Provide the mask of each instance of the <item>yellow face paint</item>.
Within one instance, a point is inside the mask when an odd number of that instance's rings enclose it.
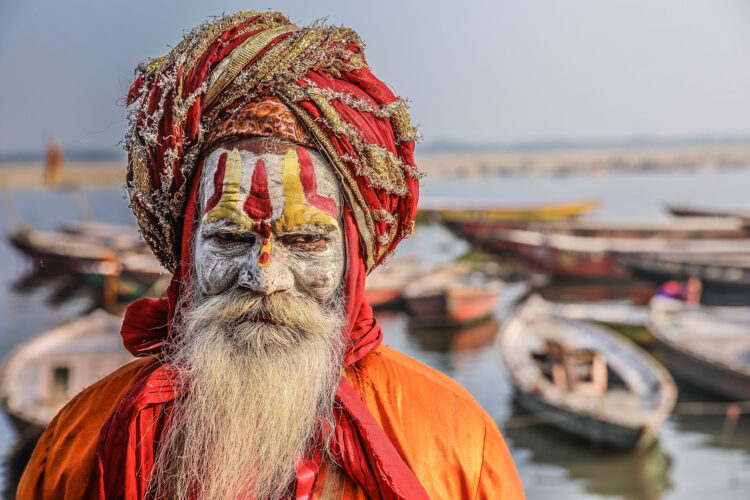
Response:
[[[240,188],[242,169],[242,162],[240,153],[238,149],[234,148],[228,155],[225,162],[221,197],[217,204],[204,215],[203,220],[208,221],[218,221],[224,219],[236,224],[243,229],[253,229],[256,223],[245,213],[240,204],[241,198]],[[217,166],[217,176],[221,174],[221,160]]]
[[[337,210],[335,203],[331,199],[320,196],[315,187],[315,176],[313,166],[309,157],[304,150],[304,165],[300,157],[300,153],[295,149],[290,149],[286,152],[282,162],[281,177],[283,192],[283,209],[279,218],[269,224],[267,220],[255,220],[249,216],[243,204],[241,189],[242,171],[242,158],[238,149],[234,148],[231,152],[222,154],[218,162],[214,178],[214,194],[207,202],[207,211],[203,217],[204,222],[226,221],[237,225],[239,230],[247,230],[259,233],[262,238],[258,258],[258,266],[263,267],[268,266],[270,262],[272,243],[271,233],[280,234],[311,225],[323,228],[335,228],[341,236],[341,231],[337,219],[319,207],[325,208],[330,212]],[[257,182],[263,186],[255,193],[255,174],[250,195],[267,200],[268,215],[270,215],[271,201],[266,186],[265,169]],[[259,159],[256,169],[265,168]]]
[[[282,181],[284,193],[284,208],[280,217],[272,223],[272,228],[275,233],[287,232],[306,225],[312,225],[320,227],[334,227],[341,232],[338,222],[335,218],[318,208],[308,205],[301,179],[301,170],[298,152],[294,149],[289,149],[285,155],[282,166]]]

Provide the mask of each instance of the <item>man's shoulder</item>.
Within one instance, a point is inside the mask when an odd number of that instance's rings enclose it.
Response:
[[[46,428],[37,445],[21,480],[18,491],[18,499],[45,498],[87,498],[93,493],[95,473],[95,454],[101,429],[128,390],[139,380],[148,374],[158,363],[154,357],[136,359],[83,390],[64,406]]]
[[[55,425],[58,429],[73,420],[83,419],[90,422],[92,427],[97,423],[104,424],[114,410],[121,399],[134,384],[153,370],[158,364],[157,358],[150,356],[135,359],[82,390],[60,410],[54,420]]]
[[[520,499],[523,494],[511,456],[494,422],[468,392],[451,378],[421,363],[386,346],[382,346],[365,356],[348,375],[358,393],[400,454],[417,476],[431,498],[473,499],[477,498]]]
[[[462,405],[484,417],[484,412],[474,398],[463,387],[450,377],[422,363],[387,346],[381,346],[364,357],[358,364],[359,382],[379,391],[396,391],[402,395],[407,395],[411,401],[436,398],[443,404],[451,402]]]

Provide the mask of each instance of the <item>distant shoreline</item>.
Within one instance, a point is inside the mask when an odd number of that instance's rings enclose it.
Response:
[[[73,162],[64,164],[60,174],[60,188],[93,187],[102,187],[123,186],[125,182],[126,167],[125,162],[111,161],[94,161],[90,162]],[[25,189],[44,188],[43,175],[44,168],[42,163],[14,163],[0,163],[0,189]]]
[[[591,149],[523,152],[417,154],[416,161],[419,168],[430,175],[469,177],[501,175],[562,175],[578,173],[598,174],[620,172],[649,172],[709,168],[750,168],[750,145],[708,145],[669,147]]]
[[[436,177],[453,176],[457,177],[549,175],[554,176],[580,173],[585,174],[599,174],[619,172],[656,172],[710,168],[750,168],[750,145],[705,145],[688,147],[651,147],[641,150],[626,148],[605,149],[482,153],[446,153],[416,154],[416,164],[421,171]],[[61,187],[103,187],[124,186],[126,167],[125,161],[81,161],[66,163],[61,170]],[[0,189],[26,189],[43,188],[43,163],[0,162]]]

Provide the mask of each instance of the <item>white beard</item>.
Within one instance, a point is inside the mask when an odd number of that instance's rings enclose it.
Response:
[[[148,488],[156,497],[237,500],[242,499],[275,500],[283,496],[296,476],[296,465],[312,445],[322,446],[326,457],[330,435],[322,437],[321,422],[334,429],[333,410],[335,394],[340,381],[342,364],[344,315],[341,301],[328,308],[307,297],[295,298],[286,295],[262,297],[235,290],[229,293],[201,299],[197,306],[184,313],[178,344],[171,362],[179,385],[173,415],[159,449]]]

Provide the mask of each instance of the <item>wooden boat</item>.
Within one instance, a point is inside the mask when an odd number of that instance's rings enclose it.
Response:
[[[677,388],[669,373],[643,350],[631,342],[599,326],[556,316],[549,304],[535,294],[528,299],[504,325],[498,338],[498,346],[515,389],[518,403],[527,410],[547,417],[550,424],[564,431],[613,448],[626,449],[646,446],[651,443],[657,430],[670,414],[676,402]],[[550,357],[544,360],[552,343],[564,347],[563,366],[567,373],[575,373],[572,365],[578,357],[586,354],[592,359],[598,358],[606,363],[606,386],[598,391],[578,389],[570,382],[562,386],[550,377],[549,372],[555,373],[554,363],[550,368]]]
[[[455,233],[473,243],[481,246],[485,241],[492,240],[495,234],[504,230],[517,229],[578,236],[642,239],[658,237],[670,239],[707,238],[741,238],[750,236],[746,223],[742,219],[717,217],[713,218],[702,217],[686,218],[660,220],[648,219],[619,219],[585,218],[529,221],[512,221],[490,220],[480,218],[472,219],[444,219],[443,222]],[[496,247],[495,250],[503,250]]]
[[[559,316],[579,321],[584,321],[608,324],[615,324],[635,326],[645,326],[648,316],[648,308],[641,306],[636,306],[626,302],[621,301],[600,302],[587,303],[582,302],[574,303],[551,303],[549,304],[553,314]]]
[[[109,246],[114,246],[120,248],[140,248],[146,246],[145,241],[141,239],[137,227],[132,225],[120,224],[116,224],[94,221],[63,221],[60,225],[61,232],[78,236],[88,241],[96,241]]]
[[[710,307],[686,304],[678,300],[657,296],[651,301],[649,327],[656,338],[656,345],[666,366],[675,376],[703,389],[727,398],[741,400],[750,400],[750,308],[736,307]]]
[[[653,337],[646,327],[648,319],[648,307],[635,305],[625,301],[610,301],[602,302],[549,303],[554,315],[573,320],[598,323],[618,332],[637,344],[644,346],[650,345],[653,341]]]
[[[84,270],[98,262],[104,261],[124,252],[147,252],[142,243],[129,237],[104,239],[94,238],[85,238],[80,235],[63,232],[40,231],[27,227],[22,227],[9,234],[9,241],[18,249],[32,259],[36,265],[59,270],[73,271]]]
[[[535,291],[547,300],[555,302],[583,302],[587,303],[604,302],[625,302],[637,305],[647,305],[657,290],[657,286],[646,280],[629,280],[618,282],[551,282],[539,287],[535,287]]]
[[[395,307],[401,304],[403,291],[407,285],[416,275],[416,262],[409,260],[391,262],[377,268],[367,276],[365,288],[365,296],[369,304],[374,308],[382,308]]]
[[[618,257],[618,261],[633,274],[659,284],[672,280],[684,280],[691,277],[699,278],[703,285],[702,303],[722,305],[750,305],[750,257],[747,253],[723,255],[707,254],[685,255],[678,254],[648,255],[630,255]]]
[[[476,219],[501,221],[514,220],[520,220],[557,219],[575,217],[594,211],[600,206],[601,200],[593,199],[557,203],[518,205],[512,206],[499,204],[493,200],[480,200],[468,199],[464,200],[429,197],[420,198],[419,210],[424,213],[434,213],[444,220],[471,220]]]
[[[499,281],[490,279],[482,273],[473,272],[467,264],[452,264],[435,270],[415,280],[404,289],[403,298],[407,311],[418,321],[435,326],[452,326],[479,321],[490,316],[493,312],[502,287]]]
[[[750,239],[738,238],[716,238],[654,237],[645,238],[621,237],[585,236],[555,232],[511,229],[512,230],[498,230],[486,239],[483,246],[489,250],[500,253],[511,251],[517,254],[536,267],[557,277],[578,278],[621,278],[629,276],[627,269],[619,261],[619,257],[631,255],[659,255],[668,254],[689,256],[702,254],[723,255],[750,253]]]
[[[113,254],[108,258],[81,269],[79,272],[94,283],[101,283],[106,277],[115,276],[122,280],[130,282],[141,287],[148,288],[162,276],[167,273],[156,258],[151,252],[126,252],[120,255]]]
[[[750,220],[750,209],[733,209],[710,206],[706,206],[691,204],[668,204],[667,209],[672,215],[682,217],[722,217],[737,218],[746,220]]]
[[[64,404],[85,387],[133,359],[132,355],[123,347],[119,332],[122,319],[99,310],[88,315],[39,335],[19,345],[6,356],[0,368],[0,402],[20,432],[43,428]]]

